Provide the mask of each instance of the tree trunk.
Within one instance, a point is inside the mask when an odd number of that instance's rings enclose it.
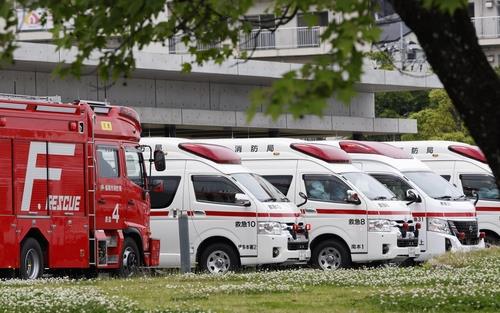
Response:
[[[485,155],[496,179],[496,183],[500,188],[500,79],[487,61],[486,57],[479,44],[474,27],[465,7],[458,9],[451,15],[436,8],[425,8],[420,0],[389,0],[403,21],[413,30],[426,54],[428,61],[439,78],[472,136]]]

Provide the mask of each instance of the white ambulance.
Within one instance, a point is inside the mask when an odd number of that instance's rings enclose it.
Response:
[[[400,149],[385,143],[362,141],[343,140],[339,141],[323,141],[323,143],[338,147],[349,153],[354,164],[377,179],[389,188],[401,200],[408,201],[415,221],[423,224],[419,236],[421,255],[417,260],[421,261],[448,251],[466,251],[484,248],[484,233],[479,232],[476,214],[474,206],[459,190],[424,164],[407,153]]]
[[[240,155],[245,166],[261,175],[299,205],[303,211],[306,222],[313,226],[310,232],[311,248],[311,263],[317,267],[327,270],[350,266],[351,262],[358,263],[412,258],[419,254],[418,243],[418,231],[411,219],[411,212],[404,202],[394,200],[394,194],[373,178],[351,165],[349,156],[340,149],[325,145],[309,143],[303,140],[280,138],[262,138],[258,139],[225,139],[206,141],[230,147]]]
[[[240,266],[283,263],[306,263],[310,257],[308,234],[309,225],[305,224],[299,209],[272,185],[243,166],[238,155],[225,147],[209,144],[197,143],[186,139],[172,138],[142,138],[141,144],[160,149],[165,152],[167,168],[165,172],[157,172],[153,169],[151,176],[155,184],[162,183],[164,187],[162,192],[151,192],[152,207],[151,212],[151,229],[155,237],[161,240],[160,259],[160,267],[180,267],[180,253],[178,219],[179,211],[186,210],[189,217],[189,237],[192,267],[197,265],[199,269],[213,273],[222,273],[235,270]]]
[[[409,141],[407,142],[387,142],[404,150],[423,162],[434,171],[449,181],[463,191],[466,196],[475,200],[477,194],[479,196],[479,200],[476,205],[476,209],[480,230],[486,233],[485,241],[487,245],[500,245],[500,193],[491,170],[483,153],[478,147],[463,143],[447,141]]]

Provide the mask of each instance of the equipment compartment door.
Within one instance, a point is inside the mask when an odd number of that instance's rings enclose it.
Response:
[[[84,143],[77,144],[69,143],[57,143],[49,142],[48,147],[48,168],[61,169],[61,172],[49,172],[48,189],[48,210],[51,217],[51,248],[49,256],[49,264],[51,268],[80,268],[88,266],[88,219],[85,212],[86,202],[84,186],[85,182],[84,167]]]
[[[13,253],[14,251],[18,252],[16,245],[16,229],[14,220],[12,196],[13,195],[12,178],[12,143],[10,139],[0,139],[0,214],[2,217],[2,221],[0,224],[0,248],[0,268],[14,267],[16,264],[17,253]]]

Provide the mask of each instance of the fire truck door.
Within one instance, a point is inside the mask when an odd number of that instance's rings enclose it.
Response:
[[[13,181],[12,168],[12,144],[10,139],[0,139],[0,214],[2,217],[2,221],[0,224],[0,246],[2,247],[0,250],[0,268],[6,268],[15,266],[15,263],[17,254],[11,252],[16,251],[16,229],[14,221],[12,196],[13,192],[12,185]]]
[[[124,200],[122,196],[123,184],[119,158],[120,152],[119,145],[105,144],[98,144],[96,151],[97,166],[98,172],[97,179],[96,206],[96,229],[122,229],[122,221],[121,215],[124,209]]]
[[[123,214],[127,221],[134,221],[138,224],[142,225],[145,223],[149,224],[149,219],[150,209],[145,198],[146,193],[145,191],[146,183],[144,163],[142,153],[132,146],[125,146],[125,168],[126,178],[124,179],[125,203]]]
[[[79,268],[88,266],[88,219],[85,213],[85,193],[84,186],[85,182],[84,167],[84,144],[62,143],[49,142],[48,147],[48,167],[52,169],[61,169],[61,172],[49,172],[48,187],[48,210],[51,217],[50,231],[51,235],[51,244],[49,256],[49,267],[54,268]]]

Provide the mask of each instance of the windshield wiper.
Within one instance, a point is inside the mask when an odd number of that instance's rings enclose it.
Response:
[[[278,200],[275,198],[269,198],[267,199],[261,201],[263,202],[275,202]]]
[[[442,200],[448,200],[452,199],[452,196],[446,195],[445,196],[435,197],[435,199]]]

